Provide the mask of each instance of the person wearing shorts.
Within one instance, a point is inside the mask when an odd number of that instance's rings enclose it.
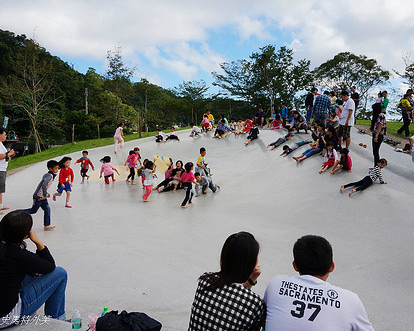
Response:
[[[6,148],[3,144],[3,143],[7,138],[7,134],[4,128],[0,126],[0,215],[3,214],[1,211],[2,210],[8,209],[8,207],[3,206],[2,199],[2,194],[5,193],[6,180],[7,172],[6,174],[9,158],[15,155],[15,153],[13,149],[9,150],[8,152]]]
[[[342,147],[343,140],[347,141],[346,142],[346,147],[348,150],[351,142],[350,129],[354,125],[354,121],[355,105],[354,100],[349,97],[349,93],[346,90],[342,91],[340,96],[343,101],[342,113],[341,116],[340,124],[338,132],[339,140],[339,146]]]

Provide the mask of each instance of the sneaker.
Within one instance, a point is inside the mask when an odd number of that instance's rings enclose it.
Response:
[[[53,199],[52,197],[53,201],[56,201],[56,197],[53,193]]]
[[[67,203],[65,206],[67,208],[72,208],[72,206]]]

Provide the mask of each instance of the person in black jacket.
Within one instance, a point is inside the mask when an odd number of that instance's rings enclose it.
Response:
[[[62,267],[56,267],[55,262],[48,249],[41,241],[32,229],[33,221],[29,213],[22,211],[12,211],[3,217],[0,224],[0,329],[19,322],[20,318],[32,315],[45,303],[45,315],[56,319],[65,320],[65,293],[67,278],[67,273]],[[37,246],[36,254],[26,250],[25,239],[29,239]]]

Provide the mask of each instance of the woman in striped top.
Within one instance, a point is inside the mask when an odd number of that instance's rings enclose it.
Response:
[[[358,191],[361,191],[365,189],[371,185],[378,179],[379,179],[380,184],[387,184],[387,182],[384,182],[382,177],[381,170],[382,169],[387,165],[387,160],[383,158],[378,161],[376,166],[374,168],[370,168],[368,175],[361,180],[359,181],[340,186],[340,190],[341,194],[344,190],[344,189],[350,187],[354,187],[349,194],[349,198],[350,197],[355,193]]]

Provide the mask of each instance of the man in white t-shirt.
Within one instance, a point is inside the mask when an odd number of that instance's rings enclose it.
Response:
[[[354,124],[355,105],[354,100],[349,97],[349,93],[346,91],[342,91],[340,95],[343,102],[340,124],[338,132],[339,144],[342,147],[343,138],[346,142],[346,147],[348,150],[351,142],[351,138],[350,134],[351,128]]]
[[[2,210],[8,209],[8,207],[3,206],[2,198],[2,194],[5,193],[5,185],[6,181],[7,169],[9,158],[15,155],[15,153],[13,149],[12,148],[9,152],[7,150],[3,144],[3,143],[7,138],[6,130],[2,127],[0,127],[0,210],[0,214],[4,214],[1,211]]]
[[[271,280],[263,297],[267,307],[265,330],[276,331],[304,331],[319,331],[323,330],[336,331],[369,331],[374,330],[372,326],[362,303],[356,294],[348,290],[333,286],[325,281],[334,269],[334,263],[332,259],[332,247],[327,240],[319,236],[307,235],[297,240],[293,249],[294,260],[293,267],[300,274],[295,276],[277,276]]]

